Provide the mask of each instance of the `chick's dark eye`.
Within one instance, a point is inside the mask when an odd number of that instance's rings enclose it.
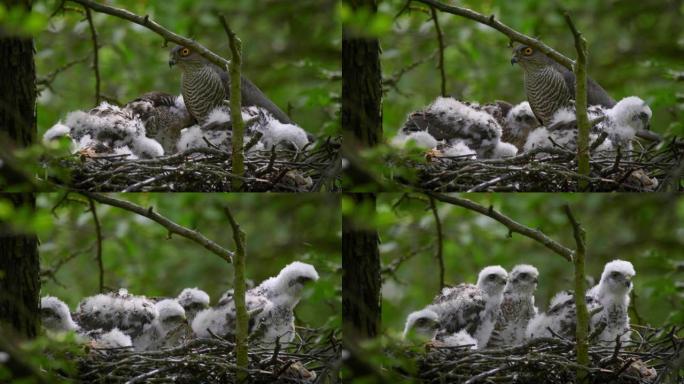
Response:
[[[494,280],[496,277],[496,275],[489,275],[488,278],[490,280]]]

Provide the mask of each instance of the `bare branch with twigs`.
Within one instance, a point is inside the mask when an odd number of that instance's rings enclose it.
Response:
[[[463,7],[448,5],[436,0],[413,0],[435,8],[441,11],[470,19],[490,27],[504,34],[512,40],[535,48],[544,53],[562,65],[571,70],[574,63],[573,61],[539,40],[521,33],[496,19],[494,15],[486,16],[479,13]]]
[[[165,217],[155,212],[152,207],[146,208],[125,200],[115,198],[102,194],[86,192],[79,192],[84,196],[100,203],[113,206],[138,214],[158,223],[168,230],[170,234],[177,234],[201,245],[208,250],[220,257],[227,262],[232,263],[233,252],[226,249],[215,242],[207,238],[199,232],[180,225]]]
[[[100,105],[101,95],[100,89],[101,83],[99,68],[99,50],[98,35],[94,25],[90,9],[84,5],[85,12],[91,33],[91,37],[93,45],[93,69],[95,76],[95,106]]]
[[[180,35],[173,32],[150,19],[149,15],[141,16],[135,14],[127,10],[106,5],[90,0],[68,0],[87,7],[94,11],[108,14],[143,26],[163,37],[166,41],[170,41],[183,46],[190,48],[213,63],[222,68],[226,68],[230,62],[202,45],[193,40]]]
[[[557,242],[546,235],[539,230],[533,229],[517,222],[509,217],[493,209],[493,207],[486,207],[467,199],[455,196],[432,192],[426,192],[427,195],[437,200],[462,207],[479,213],[489,217],[501,223],[508,228],[511,233],[515,232],[532,239],[540,243],[562,257],[569,261],[573,261],[574,252],[570,249]]]

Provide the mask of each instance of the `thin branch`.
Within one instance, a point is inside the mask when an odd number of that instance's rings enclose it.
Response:
[[[631,311],[632,315],[635,319],[636,320],[631,323],[641,324],[639,325],[644,324],[644,321],[642,317],[639,313],[637,307],[638,307],[637,302],[638,297],[634,289],[630,293],[630,299],[631,305],[629,308]]]
[[[385,87],[393,88],[398,90],[398,84],[402,77],[407,73],[414,69],[420,65],[433,59],[439,52],[437,50],[428,56],[422,57],[406,66],[401,68],[396,71],[391,75],[382,79],[382,85]]]
[[[102,293],[104,292],[104,271],[102,255],[102,234],[100,222],[97,214],[96,207],[94,203],[92,198],[88,197],[88,201],[91,213],[92,213],[96,231],[96,259],[98,264],[99,274],[99,292]]]
[[[446,91],[446,78],[444,66],[444,42],[443,33],[440,26],[437,13],[435,7],[430,7],[432,18],[434,23],[437,36],[439,52],[438,57],[439,61],[438,63],[438,67],[440,71],[441,81],[441,94],[444,98],[447,96]]]
[[[572,70],[573,61],[556,50],[536,39],[519,32],[497,20],[494,15],[486,16],[466,8],[444,4],[435,0],[413,0],[435,8],[441,11],[470,19],[486,25],[502,33],[510,38],[510,39],[535,48],[544,53],[562,65]]]
[[[574,255],[574,251],[566,247],[547,236],[540,231],[523,225],[495,210],[491,207],[487,208],[470,200],[454,196],[431,192],[426,192],[426,194],[440,201],[460,206],[487,216],[501,223],[507,227],[510,232],[515,232],[532,239],[542,244],[567,260],[572,262]]]
[[[88,252],[91,252],[95,245],[95,243],[93,243],[86,248],[77,250],[62,258],[58,260],[49,268],[45,269],[41,269],[40,273],[41,281],[49,279],[59,286],[66,287],[57,279],[56,275],[62,267],[81,254]]]
[[[99,70],[99,60],[98,55],[99,48],[97,31],[96,30],[93,22],[91,13],[89,8],[84,5],[87,20],[90,28],[92,41],[93,45],[93,68],[95,75],[95,106],[99,105],[101,100],[100,93],[100,84],[101,82]]]
[[[443,233],[441,221],[439,216],[434,197],[429,196],[429,201],[431,210],[435,221],[435,225],[437,237],[436,257],[438,261],[440,276],[439,282],[440,284],[440,291],[445,285],[444,280],[445,272],[443,254]]]
[[[151,220],[156,222],[164,227],[172,234],[174,233],[193,241],[201,245],[208,250],[220,257],[227,262],[232,263],[233,252],[227,250],[198,232],[182,226],[159,214],[153,211],[153,207],[145,208],[125,200],[116,199],[103,194],[92,193],[88,192],[79,192],[85,196],[101,203],[117,207],[137,214],[146,217]]]
[[[85,56],[85,57],[71,61],[43,76],[39,76],[36,81],[36,85],[38,88],[39,93],[46,88],[52,90],[52,84],[58,75],[67,70],[76,64],[84,62],[88,60],[90,56]],[[41,89],[39,86],[45,87]]]
[[[149,18],[149,15],[141,16],[135,14],[127,10],[109,6],[90,0],[69,0],[87,7],[97,12],[104,13],[127,20],[145,27],[162,36],[166,41],[170,41],[189,48],[201,55],[220,67],[225,68],[229,65],[229,61],[216,54],[202,45],[190,39],[172,32]]]
[[[231,63],[229,68],[230,82],[230,111],[232,126],[232,152],[231,156],[232,164],[232,173],[238,177],[231,178],[231,190],[236,191],[242,190],[243,185],[242,178],[245,174],[244,163],[243,141],[245,126],[241,112],[241,58],[242,42],[230,28],[224,15],[220,15],[219,19],[228,37],[231,53]]]
[[[572,226],[574,237],[576,244],[576,250],[574,260],[574,278],[576,317],[577,317],[576,328],[576,361],[579,367],[577,369],[577,383],[583,383],[587,381],[588,373],[583,367],[589,366],[588,341],[589,315],[585,300],[585,284],[586,280],[585,271],[586,241],[586,232],[577,221],[573,215],[569,205],[564,205],[564,210],[566,215]]]
[[[590,125],[587,110],[587,73],[586,69],[588,52],[586,39],[582,35],[577,29],[572,20],[568,12],[564,12],[564,16],[567,23],[572,32],[574,38],[577,55],[577,59],[574,66],[575,80],[576,81],[575,88],[576,91],[575,96],[576,116],[578,127],[577,151],[578,169],[578,173],[582,175],[589,176],[590,172],[589,155],[589,135]],[[586,180],[580,180],[578,184],[581,191],[587,189],[589,184]]]
[[[224,212],[231,226],[236,247],[234,269],[234,301],[237,319],[236,334],[236,357],[237,365],[240,369],[237,373],[237,382],[242,383],[247,382],[247,369],[249,364],[247,344],[248,330],[248,318],[245,300],[246,287],[245,278],[245,260],[246,256],[245,245],[245,234],[241,229],[231,212],[228,206],[224,206]]]

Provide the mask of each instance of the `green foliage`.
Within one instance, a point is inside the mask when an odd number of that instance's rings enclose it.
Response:
[[[327,73],[339,71],[339,28],[333,20],[335,2],[312,0],[271,3],[267,6],[259,2],[237,1],[214,3],[187,1],[166,2],[122,0],[110,4],[151,18],[172,31],[194,39],[224,57],[229,57],[228,39],[216,16],[219,12],[225,14],[231,27],[244,43],[242,71],[270,98],[306,130],[316,135],[332,134],[339,129],[336,115],[339,108],[339,82],[331,80]],[[36,64],[39,81],[71,62],[79,62],[58,73],[49,88],[39,87],[41,91],[38,101],[38,126],[40,135],[70,111],[91,108],[94,103],[94,73],[92,69],[92,43],[89,29],[81,6],[68,2],[66,10],[58,12],[36,36]],[[152,90],[180,94],[180,72],[167,66],[169,48],[159,35],[145,28],[112,16],[93,12],[93,20],[99,36],[99,55],[103,94],[110,99],[124,103]],[[57,7],[60,1],[38,1],[34,6],[34,14],[51,14]]]
[[[349,33],[356,36],[373,37],[380,37],[390,32],[392,27],[392,17],[389,15],[375,12],[365,7],[354,10],[346,3],[339,1],[337,9],[339,19],[344,23],[346,28]]]
[[[228,249],[234,249],[230,227],[222,208],[227,204],[247,237],[246,277],[257,284],[276,273],[294,259],[313,264],[321,276],[320,280],[305,291],[304,297],[296,311],[300,324],[315,327],[338,323],[341,310],[340,281],[340,214],[339,201],[334,195],[312,194],[293,195],[275,194],[129,194],[118,196],[154,210],[179,224],[198,231]],[[120,209],[95,203],[102,227],[105,286],[112,289],[123,287],[138,295],[175,297],[184,287],[199,287],[207,291],[215,302],[222,293],[232,287],[233,266],[195,243],[178,236],[169,237],[165,229],[152,221]],[[51,215],[52,225],[38,230],[42,270],[48,270],[67,260],[57,271],[53,279],[46,279],[40,295],[50,294],[61,298],[73,309],[83,297],[98,293],[98,263],[94,260],[96,236],[92,216],[82,195],[70,194],[65,201],[62,193],[38,195],[38,215]]]
[[[665,135],[684,135],[682,123],[684,104],[674,96],[683,91],[681,79],[678,83],[671,74],[684,70],[681,58],[684,53],[684,31],[679,26],[684,10],[678,3],[653,0],[634,2],[590,2],[578,0],[562,1],[562,6],[568,10],[588,43],[588,74],[597,81],[616,99],[636,95],[647,101],[653,110],[652,130]],[[520,68],[510,65],[511,51],[508,47],[509,38],[491,28],[458,16],[438,12],[446,46],[444,53],[447,84],[447,93],[457,98],[485,103],[501,99],[517,104],[525,99]],[[487,15],[493,15],[502,22],[521,32],[540,39],[572,59],[576,57],[572,35],[563,18],[558,3],[533,0],[506,1],[502,0],[464,0],[456,4]],[[435,27],[425,6],[414,2],[411,7],[394,20],[392,31],[381,36],[383,51],[382,64],[385,77],[390,77],[413,63],[428,57],[438,49]],[[404,121],[408,113],[424,107],[441,93],[437,56],[403,75],[396,89],[390,89],[385,97],[383,114],[385,137],[392,137]],[[380,15],[394,18],[405,5],[403,0],[382,1],[379,8]]]
[[[486,206],[491,206],[522,224],[539,229],[565,246],[574,247],[572,228],[562,210],[563,204],[569,204],[575,216],[587,233],[586,273],[598,280],[605,263],[616,258],[628,260],[634,264],[636,271],[632,321],[658,326],[668,323],[681,323],[684,311],[678,286],[684,279],[679,265],[683,259],[684,199],[665,195],[535,194],[467,194],[467,198]],[[383,291],[383,326],[390,331],[397,332],[403,329],[405,319],[409,312],[425,307],[439,291],[438,264],[435,258],[436,240],[435,223],[426,197],[418,195],[382,194],[378,200],[378,226],[382,242],[380,246],[382,262],[385,268]],[[537,304],[542,311],[556,292],[573,287],[573,268],[571,264],[534,241],[519,235],[510,235],[503,225],[493,220],[462,208],[438,202],[437,207],[443,224],[445,279],[448,285],[476,281],[479,270],[485,266],[499,264],[508,270],[520,263],[534,264],[541,272],[536,298]],[[386,268],[398,265],[393,271]]]
[[[12,6],[2,3],[0,6],[0,25],[2,25],[3,33],[28,37],[39,34],[46,26],[48,21],[48,15],[39,11],[28,12],[24,6]]]
[[[32,340],[21,343],[18,349],[13,352],[14,358],[20,360],[22,365],[31,369],[36,373],[40,372],[40,381],[37,376],[17,378],[13,376],[8,367],[0,363],[0,382],[13,384],[54,383],[73,382],[64,378],[74,376],[77,371],[77,360],[85,351],[84,347],[77,339],[77,335],[72,332],[49,337],[44,335]]]

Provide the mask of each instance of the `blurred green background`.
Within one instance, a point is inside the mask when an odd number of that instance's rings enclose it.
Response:
[[[444,2],[465,7],[486,15],[494,14],[500,21],[525,34],[536,37],[572,59],[576,57],[572,35],[559,9],[563,7],[569,11],[578,27],[587,40],[589,49],[589,75],[598,82],[617,100],[634,94],[647,101],[653,110],[652,130],[665,135],[684,135],[684,30],[681,25],[684,14],[684,2],[680,0],[618,0],[596,1],[572,0],[549,1],[529,0],[460,0]],[[370,23],[365,14],[351,15],[343,9],[342,15],[355,25],[381,37],[383,77],[389,78],[416,62],[428,58],[426,62],[405,73],[395,88],[389,88],[384,101],[384,123],[385,137],[392,137],[410,112],[426,106],[440,94],[440,80],[437,57],[429,58],[438,48],[435,27],[425,5],[413,1],[409,10],[396,17],[405,4],[405,0],[387,0],[380,2],[378,15]],[[460,99],[484,103],[501,100],[517,103],[525,100],[522,70],[510,64],[511,52],[508,38],[499,32],[471,20],[438,11],[438,19],[442,28],[446,47],[444,55],[448,94]],[[355,24],[355,19],[367,21]]]
[[[321,279],[305,291],[305,296],[296,309],[298,325],[339,327],[341,308],[340,209],[339,197],[332,194],[233,194],[129,194],[116,196],[154,210],[179,224],[198,231],[227,249],[235,250],[231,228],[223,212],[223,206],[229,206],[247,237],[247,278],[258,284],[263,280],[278,273],[287,263],[297,260],[315,265]],[[166,230],[158,224],[140,216],[118,208],[95,203],[102,227],[105,287],[115,289],[126,287],[131,293],[152,296],[175,296],[185,287],[198,287],[208,292],[214,305],[223,292],[232,287],[233,267],[217,256],[192,241],[176,235],[169,238]],[[0,216],[11,216],[17,225],[27,225],[38,232],[40,243],[41,270],[54,268],[67,259],[54,275],[54,280],[45,274],[40,295],[54,295],[64,300],[73,311],[81,298],[98,293],[98,268],[95,256],[96,231],[85,197],[75,194],[52,193],[37,195],[38,210],[35,215],[20,211],[10,212],[5,205],[0,205]]]
[[[468,194],[462,196],[486,206],[491,206],[526,226],[538,229],[565,246],[575,248],[572,229],[563,211],[563,205],[568,203],[586,231],[588,251],[586,272],[598,280],[606,262],[619,258],[633,262],[637,273],[634,281],[636,298],[633,302],[632,322],[658,326],[684,323],[684,224],[684,199],[670,195],[599,194]],[[424,195],[411,194],[412,198],[402,198],[403,194],[379,194],[375,222],[378,227],[382,243],[380,247],[383,267],[383,289],[382,318],[385,331],[395,335],[402,332],[406,315],[430,303],[439,290],[439,271],[436,256],[436,232],[433,214]],[[443,224],[444,244],[445,283],[451,286],[462,282],[476,283],[478,271],[488,265],[500,264],[509,271],[517,264],[526,263],[536,266],[541,273],[535,301],[540,310],[545,310],[551,297],[560,290],[573,288],[573,265],[535,241],[517,234],[510,237],[506,228],[492,219],[457,206],[436,201],[436,206]],[[352,209],[346,200],[343,204],[345,212]]]
[[[172,31],[194,39],[223,57],[230,57],[227,37],[216,16],[219,12],[225,14],[231,27],[243,41],[243,74],[252,80],[270,98],[306,130],[316,135],[332,134],[338,131],[339,81],[330,80],[330,74],[339,70],[340,44],[340,28],[333,16],[335,2],[331,0],[305,0],[293,2],[277,0],[216,2],[187,0],[169,1],[135,0],[104,1],[109,5],[126,9],[139,15],[146,15]],[[95,77],[92,68],[92,45],[90,29],[81,6],[67,1],[66,10],[49,17],[58,7],[60,0],[34,0],[33,13],[27,15],[17,10],[0,5],[0,21],[8,30],[31,34],[35,37],[37,73],[39,80],[76,61],[81,61],[58,73],[48,88],[39,82],[38,115],[38,129],[41,134],[69,112],[78,109],[90,109],[94,104]],[[172,45],[164,47],[162,38],[148,29],[112,16],[93,12],[93,19],[99,38],[99,55],[102,93],[108,98],[125,103],[146,92],[154,90],[180,94],[180,70],[168,67],[168,52]]]

